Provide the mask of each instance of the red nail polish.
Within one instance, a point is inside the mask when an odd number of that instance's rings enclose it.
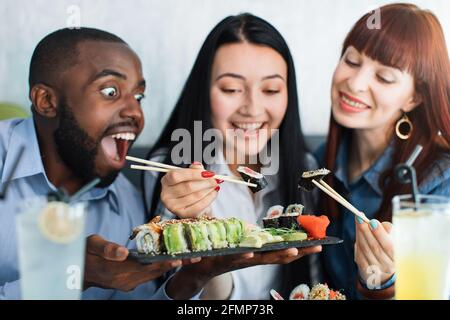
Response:
[[[217,186],[214,190],[218,192],[220,190],[220,186]]]
[[[215,179],[218,184],[220,184],[224,182],[224,180],[220,179]]]
[[[201,163],[197,161],[195,161],[191,164],[194,165],[201,165]]]
[[[210,178],[214,176],[215,174],[214,172],[208,171],[203,171],[201,174],[203,178]]]

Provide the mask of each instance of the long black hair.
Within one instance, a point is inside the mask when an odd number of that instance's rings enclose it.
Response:
[[[306,157],[307,149],[301,129],[298,106],[298,99],[294,64],[287,44],[279,32],[270,24],[266,21],[248,13],[238,15],[227,17],[217,24],[207,37],[202,46],[176,105],[162,133],[155,144],[148,153],[147,158],[151,158],[157,150],[166,149],[168,152],[164,163],[172,163],[170,155],[172,149],[179,141],[171,141],[172,132],[176,129],[182,128],[194,133],[194,121],[202,121],[202,131],[212,128],[211,115],[210,94],[211,72],[213,61],[218,48],[226,44],[247,42],[252,44],[270,47],[279,53],[284,59],[288,68],[287,88],[288,92],[288,104],[286,113],[279,129],[280,152],[279,157],[280,161],[279,168],[279,190],[283,206],[301,201],[297,187],[297,183],[300,173],[308,167]],[[146,210],[150,214],[155,211],[159,201],[161,186],[159,178],[155,186],[150,208],[144,199]],[[144,172],[141,181],[145,198]],[[202,142],[204,149],[209,142]],[[198,161],[203,159],[191,159]],[[191,155],[195,154],[192,150]]]

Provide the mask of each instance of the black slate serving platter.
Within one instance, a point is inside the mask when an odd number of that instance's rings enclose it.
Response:
[[[148,254],[140,253],[135,250],[130,250],[129,255],[129,259],[133,259],[143,264],[148,264],[165,260],[182,259],[188,259],[198,257],[223,256],[225,255],[240,254],[250,252],[258,252],[273,251],[291,248],[304,248],[319,245],[330,245],[342,243],[344,241],[335,237],[328,237],[318,240],[308,240],[298,241],[282,242],[267,244],[259,248],[249,248],[245,247],[227,248],[196,252],[185,253],[173,255],[163,254],[156,255],[154,254]]]

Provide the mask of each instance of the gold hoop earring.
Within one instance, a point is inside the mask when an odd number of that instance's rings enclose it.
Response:
[[[396,134],[399,138],[403,140],[407,140],[410,137],[413,130],[413,125],[412,123],[407,116],[406,113],[404,113],[402,118],[397,121],[395,129],[396,133]],[[400,131],[400,127],[406,125],[409,127],[407,133],[403,133]]]

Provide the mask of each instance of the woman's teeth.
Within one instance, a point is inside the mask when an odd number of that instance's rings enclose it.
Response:
[[[240,129],[247,130],[256,130],[261,128],[263,124],[263,122],[256,122],[254,123],[233,123],[234,126]]]
[[[342,101],[348,105],[349,105],[356,108],[363,109],[367,108],[368,107],[364,104],[357,102],[354,101],[347,98],[346,96],[342,95],[341,96]]]
[[[126,132],[128,133],[121,133],[115,134],[111,136],[112,138],[117,139],[129,140],[134,141],[136,137],[136,135],[135,134],[131,132]]]

